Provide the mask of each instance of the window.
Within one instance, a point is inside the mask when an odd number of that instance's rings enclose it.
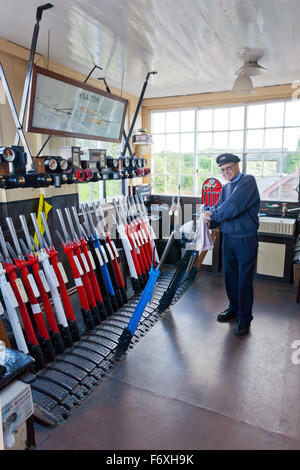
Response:
[[[268,103],[247,105],[247,119],[245,131],[246,149],[245,148],[246,162],[246,172],[255,175],[262,200],[273,200],[298,201],[298,194],[295,188],[299,183],[300,149],[300,101],[277,101]]]
[[[85,183],[79,184],[79,199],[80,203],[85,202],[102,199],[105,193],[108,202],[109,201],[122,193],[122,180],[109,180],[105,181],[93,182],[87,184]],[[106,142],[91,140],[79,139],[75,139],[75,145],[80,146],[82,150],[88,152],[89,149],[98,148],[105,148],[107,151],[107,155],[115,157],[119,157],[123,149],[123,142],[121,143]],[[104,184],[105,186],[105,192],[104,189]]]
[[[212,176],[222,179],[215,159],[220,153],[229,152],[236,154],[241,158],[241,168],[244,173],[252,174],[256,178],[262,200],[275,200],[298,201],[298,194],[295,188],[299,183],[300,149],[300,100],[298,101],[276,101],[264,103],[245,104],[226,107],[184,109],[168,111],[152,111],[151,116],[151,131],[153,138],[151,165],[153,192],[157,194],[176,194],[180,185],[182,195],[201,195],[203,180]]]
[[[155,134],[154,143],[152,146],[152,170],[154,177],[154,193],[178,193],[179,184],[183,194],[194,195],[195,179],[195,118],[196,110],[183,110],[160,113],[152,113],[151,118],[151,127],[153,135]]]

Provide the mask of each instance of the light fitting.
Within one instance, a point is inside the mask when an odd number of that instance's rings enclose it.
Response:
[[[234,73],[238,76],[234,83],[233,87],[231,91],[237,95],[250,95],[255,93],[252,81],[250,77],[258,75],[264,72],[266,69],[259,64],[258,65],[258,61],[261,57],[261,55],[258,55],[259,50],[251,50],[248,48],[244,48],[240,50],[239,55],[243,60],[243,65]]]
[[[243,73],[237,77],[234,83],[232,90],[231,90],[233,94],[240,95],[251,95],[255,93],[255,92],[251,78],[247,75]]]

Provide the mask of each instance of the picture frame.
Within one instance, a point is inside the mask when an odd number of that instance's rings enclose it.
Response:
[[[114,142],[121,142],[124,125],[128,104],[128,100],[123,98],[48,70],[34,65],[32,76],[27,125],[27,131],[29,132],[68,137],[75,137],[84,139]]]

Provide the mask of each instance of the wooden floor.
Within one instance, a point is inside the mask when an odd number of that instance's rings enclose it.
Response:
[[[249,336],[237,337],[233,334],[234,323],[222,324],[216,322],[216,314],[228,307],[222,275],[203,272],[185,294],[161,319],[94,390],[90,396],[76,409],[70,418],[55,429],[36,425],[37,448],[45,450],[80,449],[130,450],[135,449],[300,449],[300,365],[292,363],[293,342],[300,339],[300,305],[295,302],[296,290],[290,285],[259,281],[255,282],[254,319]]]

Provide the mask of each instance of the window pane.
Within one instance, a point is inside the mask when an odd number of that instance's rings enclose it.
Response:
[[[254,176],[262,176],[262,155],[248,155],[247,158],[247,174],[250,174]]]
[[[300,124],[300,100],[296,100],[298,101],[290,101],[286,103],[285,126],[299,126]]]
[[[174,111],[170,112],[167,112],[166,115],[166,132],[178,132],[179,130],[179,113],[178,111],[172,112]]]
[[[113,196],[112,180],[108,180],[107,182],[106,180],[106,197],[109,198]]]
[[[92,184],[93,200],[99,200],[100,198],[100,190],[99,183],[90,183]]]
[[[214,130],[227,130],[229,127],[229,109],[227,108],[216,108],[218,109],[214,109]]]
[[[298,197],[299,197],[298,193],[295,188],[299,185],[299,170],[289,178],[283,177],[281,179],[281,198],[282,200],[291,201],[298,201]]]
[[[167,176],[166,179],[166,193],[176,194],[178,193],[179,181],[179,176]]]
[[[210,152],[212,148],[212,133],[208,133],[204,132],[203,134],[202,132],[198,134],[198,151]]]
[[[164,160],[164,155],[158,154],[154,155],[152,155],[153,161],[153,170],[155,174],[160,174],[160,175],[165,173]]]
[[[90,199],[90,191],[89,184],[80,184],[78,185],[79,191],[79,198],[80,202],[89,201]]]
[[[276,178],[268,177],[264,177],[260,183],[260,194],[262,199],[271,200],[276,200],[280,199],[281,194],[281,190],[280,177],[274,177]]]
[[[266,127],[271,127],[282,126],[283,124],[284,107],[284,103],[282,102],[277,102],[273,103],[268,103],[266,106]]]
[[[243,141],[244,135],[243,131],[234,131],[229,133],[229,147],[231,151],[238,150],[242,150],[243,148]]]
[[[262,162],[258,161],[249,161],[251,162],[247,162],[247,174],[250,174],[254,176],[261,176],[262,174]]]
[[[300,136],[300,128],[289,128],[284,130],[284,149],[289,150],[295,150],[300,149],[300,144],[299,140]]]
[[[166,137],[166,150],[169,151],[175,152],[179,152],[179,134],[167,134]]]
[[[194,155],[195,154],[191,154],[185,153],[187,154],[181,155],[181,174],[185,175],[189,175],[194,173],[195,172]]]
[[[112,191],[114,196],[119,195],[118,192],[119,194],[118,189],[118,181],[114,180],[113,179]]]
[[[264,154],[264,165],[263,172],[264,176],[266,176],[277,175],[281,173],[282,151],[279,152],[269,153]]]
[[[228,148],[228,132],[215,132],[213,138],[213,147],[215,151],[217,150],[221,152],[223,151],[221,150],[227,150]]]
[[[263,197],[263,178],[261,177],[255,177],[258,188],[261,200]]]
[[[248,105],[247,118],[247,127],[250,128],[259,128],[264,127],[264,120],[265,106],[264,104],[262,105]]]
[[[220,168],[216,162],[216,157],[217,159],[218,154],[214,155],[213,154],[212,159],[213,169],[212,174],[216,176],[220,181],[222,177],[222,174],[220,170]]]
[[[211,155],[204,155],[198,154],[198,173],[200,174],[211,175]]]
[[[198,194],[198,195],[202,196],[202,186],[204,182],[207,178],[207,176],[199,176],[197,177],[198,191],[197,190]]]
[[[233,130],[236,129],[243,129],[244,127],[244,111],[245,113],[244,107],[234,107],[230,109],[229,129]]]
[[[264,131],[262,130],[249,130],[247,133],[247,148],[252,150],[254,149],[261,150],[263,147]]]
[[[267,176],[278,175],[279,171],[278,170],[278,163],[275,161],[266,161],[265,159],[264,163],[263,172],[264,176]]]
[[[174,154],[172,155],[168,154],[166,157],[166,168],[167,174],[178,174],[180,173],[179,166],[179,154],[175,155]]]
[[[195,127],[195,111],[193,110],[184,110],[186,111],[181,111],[180,115],[181,121],[181,132],[185,132],[194,131]]]
[[[295,174],[295,175],[299,174],[300,160],[300,152],[298,153],[287,153],[283,155],[283,164],[282,173],[285,175]],[[299,184],[299,182],[295,184]]]
[[[211,109],[202,109],[198,111],[198,130],[201,131],[208,131],[212,130],[212,124],[213,114],[213,110]]]
[[[165,191],[165,177],[163,176],[154,176],[153,192],[156,194],[164,193]]]
[[[186,134],[181,134],[181,146],[180,144],[181,153],[190,153],[194,152],[194,133],[190,133]]]
[[[151,133],[161,133],[165,132],[165,113],[151,113]]]
[[[277,149],[281,149],[282,147],[282,134],[283,130],[281,129],[266,129],[265,134],[265,149],[272,149],[276,148]]]
[[[155,135],[153,136],[153,140],[152,149],[153,153],[159,153],[165,150],[165,135]]]
[[[194,193],[194,176],[182,176],[181,179],[181,193],[184,194],[189,195],[193,195]]]
[[[181,174],[193,174],[195,170],[194,165],[194,154],[186,154],[181,156]]]

